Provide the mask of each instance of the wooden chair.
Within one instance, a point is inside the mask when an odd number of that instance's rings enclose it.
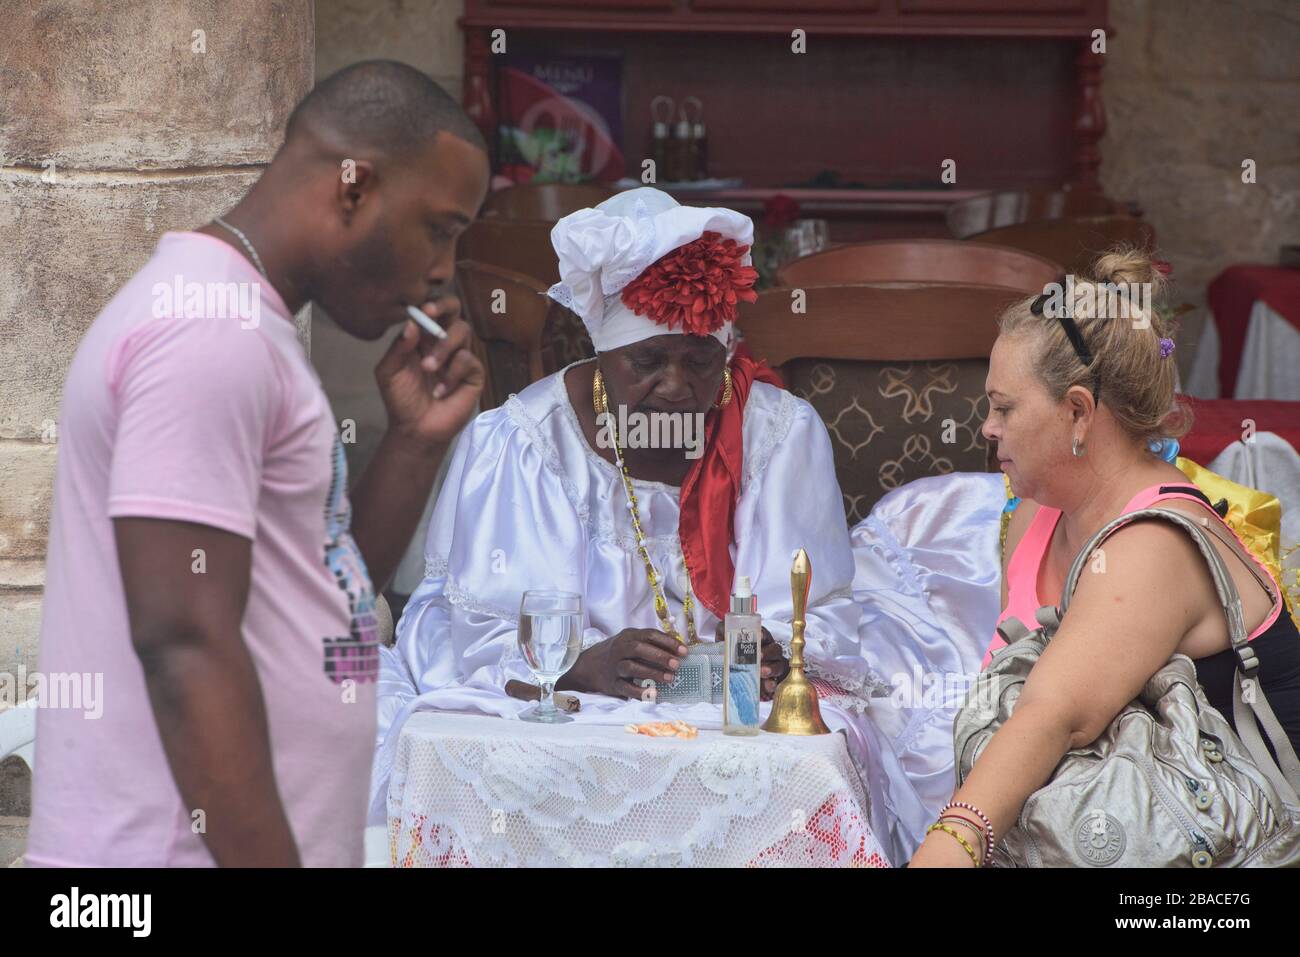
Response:
[[[775,288],[762,292],[754,304],[742,304],[739,324],[748,347],[780,372],[791,391],[813,404],[829,431],[848,524],[859,522],[886,492],[916,478],[959,471],[989,471],[989,448],[980,430],[987,413],[985,378],[999,314],[1021,293],[1005,288],[971,284],[901,282],[800,287],[806,296],[806,314],[792,314],[793,289]]]
[[[548,314],[543,340],[545,344],[543,352],[547,375],[569,365],[595,356],[595,349],[584,324],[578,315],[555,301],[549,299]]]
[[[949,207],[946,217],[949,228],[955,238],[963,239],[988,230],[1021,223],[1081,216],[1106,215],[1140,215],[1130,205],[1113,200],[1096,191],[1078,190],[1025,189],[990,192],[958,202]]]
[[[487,218],[557,221],[564,216],[581,209],[592,207],[615,195],[615,190],[595,184],[573,184],[545,183],[516,185],[490,193],[485,202],[482,215]]]
[[[1154,229],[1146,221],[1126,216],[1097,216],[1093,217],[1077,217],[1013,225],[990,230],[970,237],[967,241],[972,244],[988,244],[1019,249],[1058,261],[1064,266],[1063,271],[1076,275],[1089,276],[1094,261],[1099,254],[1117,245],[1135,246],[1147,250],[1155,249]]]
[[[548,286],[559,281],[558,261],[549,236],[554,223],[538,220],[478,219],[469,226],[459,240],[457,250],[458,259],[493,266],[530,277]]]
[[[1062,271],[1060,263],[1016,249],[973,244],[957,240],[935,239],[906,239],[873,241],[836,246],[787,263],[778,270],[779,285],[796,287],[811,284],[882,282],[951,282],[1005,287],[1031,294],[1058,277]]]
[[[548,362],[543,349],[543,337],[548,311],[547,285],[527,275],[480,262],[464,260],[457,263],[457,280],[466,317],[475,335],[474,351],[485,367],[486,379],[481,404],[483,410],[499,407],[512,393],[517,393],[546,374]]]
[[[541,378],[597,353],[579,316],[546,296],[547,286],[524,274],[464,259],[455,265],[467,319],[475,334],[474,353],[483,364],[487,376],[481,406],[485,409],[494,408]],[[505,312],[493,312],[494,300],[504,303]]]

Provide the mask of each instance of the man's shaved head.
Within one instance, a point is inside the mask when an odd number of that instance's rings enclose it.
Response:
[[[362,61],[339,70],[316,85],[293,111],[287,122],[285,138],[286,146],[308,133],[370,148],[390,159],[400,159],[431,146],[440,132],[446,132],[487,153],[487,147],[482,135],[460,105],[428,76],[407,64],[385,60]]]
[[[391,61],[366,61],[349,66],[322,80],[297,106],[288,120],[284,144],[236,215],[265,239],[274,232],[285,246],[296,250],[297,294],[320,305],[340,326],[362,339],[375,339],[391,326],[409,321],[406,308],[436,301],[447,293],[454,275],[456,240],[477,214],[491,178],[484,138],[458,103],[427,76],[411,66]]]

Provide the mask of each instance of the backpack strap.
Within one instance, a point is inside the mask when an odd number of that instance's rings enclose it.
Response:
[[[1075,557],[1065,581],[1059,618],[1064,618],[1070,599],[1093,552],[1116,530],[1136,520],[1150,518],[1168,521],[1180,527],[1190,535],[1206,561],[1227,621],[1229,634],[1238,663],[1233,701],[1233,715],[1236,731],[1255,763],[1283,797],[1291,803],[1300,803],[1300,761],[1288,737],[1274,713],[1258,680],[1259,661],[1247,637],[1241,600],[1231,575],[1204,528],[1195,519],[1176,509],[1154,505],[1124,514],[1106,525],[1094,535]],[[1263,726],[1277,756],[1276,763],[1262,741],[1259,725]]]
[[[1008,647],[1031,633],[1026,625],[1017,618],[1009,617],[998,625],[996,630]]]

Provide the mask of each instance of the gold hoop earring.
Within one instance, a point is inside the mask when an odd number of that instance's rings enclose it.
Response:
[[[724,381],[723,394],[721,399],[714,408],[723,408],[730,404],[733,399],[733,385],[732,376],[729,367],[724,367]]]
[[[593,377],[593,407],[595,412],[598,416],[606,412],[608,408],[608,404],[607,397],[603,382],[603,376],[598,366]]]

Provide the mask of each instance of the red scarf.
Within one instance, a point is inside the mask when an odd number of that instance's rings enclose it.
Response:
[[[705,449],[684,480],[680,497],[679,534],[683,553],[689,565],[691,584],[700,602],[720,619],[727,613],[735,570],[730,550],[734,535],[734,518],[743,472],[743,432],[744,410],[752,383],[759,380],[783,388],[781,380],[769,366],[753,359],[742,346],[733,357],[731,365],[733,392],[732,401],[718,410],[706,430]]]

